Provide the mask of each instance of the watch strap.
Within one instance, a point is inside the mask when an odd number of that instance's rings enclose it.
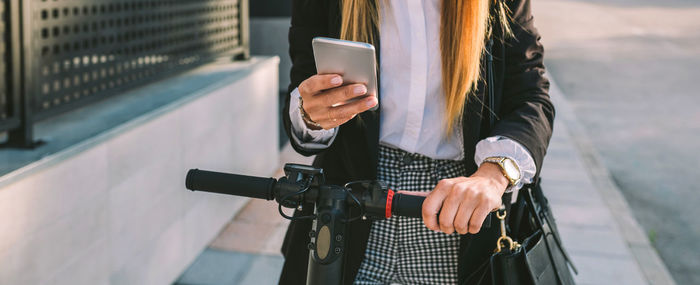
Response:
[[[506,171],[504,163],[505,159],[511,159],[507,157],[486,157],[483,162],[495,163],[496,164],[501,168],[501,171],[504,176],[508,181],[509,182],[508,186],[506,190],[512,190],[511,188],[515,185],[517,184],[519,179],[515,179],[509,176]]]

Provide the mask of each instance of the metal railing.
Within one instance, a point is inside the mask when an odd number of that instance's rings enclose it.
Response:
[[[20,76],[13,74],[13,60],[14,58],[12,54],[15,49],[11,37],[13,30],[10,22],[11,18],[11,6],[7,4],[9,1],[4,0],[0,2],[0,131],[18,128],[20,126],[19,113],[19,102],[18,93],[14,91],[14,79]]]
[[[0,87],[0,132],[9,131],[8,145],[30,147],[35,143],[32,127],[34,123],[83,106],[97,100],[122,93],[126,90],[152,82],[195,67],[221,56],[240,58],[248,57],[248,0],[6,0],[1,3],[3,17],[0,31],[3,35],[0,52],[3,56]]]

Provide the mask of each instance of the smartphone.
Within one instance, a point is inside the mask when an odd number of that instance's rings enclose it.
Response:
[[[318,74],[338,74],[342,76],[344,85],[358,83],[365,84],[367,88],[367,95],[359,97],[359,99],[369,96],[377,96],[377,66],[376,62],[375,49],[373,45],[366,43],[342,40],[323,37],[315,37],[312,41],[315,62]],[[376,110],[379,106],[377,105],[370,110]]]

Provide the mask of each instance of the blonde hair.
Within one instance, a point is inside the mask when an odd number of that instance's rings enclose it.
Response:
[[[488,31],[490,2],[495,0],[443,0],[441,6],[440,41],[443,89],[446,103],[446,114],[445,118],[448,134],[455,126],[455,122],[461,117],[468,95],[474,91],[480,78],[481,58],[485,49],[485,41]],[[373,29],[377,29],[379,24],[379,8],[378,1],[384,0],[343,0],[341,8],[341,23],[340,38],[346,40],[366,42],[376,44]],[[507,30],[506,18],[503,13],[498,13],[502,15],[498,19]],[[504,6],[499,6],[499,12],[504,12]]]

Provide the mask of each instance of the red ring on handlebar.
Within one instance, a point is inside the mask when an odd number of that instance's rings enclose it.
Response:
[[[394,191],[390,189],[389,189],[387,194],[385,212],[385,216],[387,219],[391,217],[392,201],[393,201]]]

